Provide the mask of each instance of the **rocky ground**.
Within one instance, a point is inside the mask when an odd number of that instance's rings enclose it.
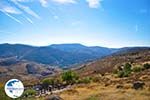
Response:
[[[104,76],[98,75],[92,77],[96,77],[96,78],[95,82],[92,82],[88,84],[82,84],[74,86],[72,89],[68,90],[65,91],[58,94],[62,99],[67,100],[150,100],[150,79],[149,74],[150,76],[150,70],[146,70],[146,71],[141,72],[134,74],[133,73],[130,77],[124,78],[117,78],[111,74],[107,74]]]

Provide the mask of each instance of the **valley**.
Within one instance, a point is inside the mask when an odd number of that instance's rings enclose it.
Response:
[[[49,98],[55,98],[59,97],[59,100],[102,100],[100,99],[109,100],[113,99],[118,100],[124,99],[125,100],[129,100],[129,98],[134,98],[131,100],[142,100],[143,97],[146,100],[150,100],[150,77],[149,79],[150,71],[150,47],[135,47],[114,49],[95,47],[99,49],[91,47],[86,47],[82,45],[76,44],[71,45],[71,44],[52,45],[53,49],[59,49],[63,55],[59,52],[53,51],[44,47],[40,48],[34,47],[37,51],[32,52],[27,54],[22,52],[21,50],[28,50],[30,46],[26,46],[22,48],[22,45],[11,45],[5,44],[9,47],[4,49],[5,45],[1,50],[0,61],[0,83],[2,88],[4,83],[8,80],[12,78],[16,78],[22,80],[25,86],[25,92],[21,98],[26,100],[46,100],[54,100]],[[61,62],[57,58],[57,56],[61,56],[63,61],[66,63],[67,62],[63,60],[67,57],[68,52],[77,56],[80,61],[70,57],[71,61],[68,66],[59,66]],[[54,63],[52,59],[49,59],[49,64],[40,62],[39,58],[43,60],[47,58],[47,56],[56,57],[58,63]],[[29,55],[35,58],[33,59],[28,59]],[[135,84],[141,84],[137,87],[135,87]],[[42,52],[46,53],[51,52],[47,55]],[[105,50],[105,54],[101,52]],[[84,55],[86,55],[85,57],[87,60],[84,59]],[[19,50],[17,50],[19,46]],[[99,52],[99,54],[95,54]],[[94,58],[90,58],[94,56]]]
[[[150,100],[150,0],[0,0],[0,100]]]

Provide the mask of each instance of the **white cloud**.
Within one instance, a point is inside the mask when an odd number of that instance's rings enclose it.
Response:
[[[40,19],[39,15],[34,12],[34,11],[29,8],[31,7],[25,6],[17,2],[17,0],[10,0],[15,4],[21,9],[27,13],[35,17],[36,18]]]
[[[4,4],[3,2],[0,2],[0,11],[2,12],[7,16],[17,22],[21,24],[22,24],[22,22],[16,18],[11,15],[12,14],[21,14],[22,12],[16,8],[13,7],[8,4]]]
[[[9,14],[5,12],[4,14],[6,15],[15,21],[21,24],[24,24],[22,22]]]
[[[33,21],[29,18],[25,16],[26,20],[30,23],[33,24]]]
[[[50,1],[60,4],[75,4],[77,0],[39,0],[39,1],[43,7],[48,7],[48,2]]]
[[[101,4],[102,0],[85,0],[87,1],[90,8],[97,8],[101,6]]]
[[[48,5],[48,1],[46,0],[39,0],[39,1],[43,7],[47,7]]]
[[[25,2],[23,3],[28,2],[38,1],[36,0],[14,0],[18,2],[23,2],[21,3]]]
[[[76,3],[76,0],[51,0],[54,2],[61,4],[72,4]]]
[[[21,21],[16,18],[17,17],[12,16],[12,14],[21,15],[30,23],[33,24],[33,21],[29,18],[26,16],[25,16],[23,12],[17,8],[13,6],[12,6],[9,4],[5,2],[0,2],[0,11],[2,12],[7,16],[17,22],[21,24],[23,24]],[[25,11],[29,12],[27,13],[37,18],[39,18],[39,16],[31,10],[29,10],[31,9],[18,3],[19,2],[25,2],[34,1],[32,0],[12,0],[14,4],[15,3],[19,8],[23,9],[24,7]]]
[[[17,9],[13,7],[9,6],[2,6],[4,7],[0,7],[0,11],[9,13],[14,14],[21,14],[21,12]]]
[[[1,12],[5,12],[11,14],[21,14],[22,12],[18,9],[5,2],[1,2],[0,0],[0,10]]]
[[[7,2],[6,2],[3,0],[3,2],[0,1],[0,11],[2,12],[9,17],[17,22],[22,24],[22,22],[16,18],[11,15],[14,14],[25,16],[24,17],[29,23],[33,24],[33,21],[29,18],[27,16],[26,17],[24,13],[26,13],[38,19],[40,19],[40,16],[35,12],[28,6],[23,4],[24,2],[26,3],[38,1],[43,7],[48,7],[48,3],[50,3],[50,1],[54,3],[61,4],[73,4],[77,3],[78,0],[9,0],[17,6],[17,7],[11,5]],[[103,0],[86,0],[84,1],[88,2],[89,7],[92,8],[96,8],[101,7],[101,1]],[[54,19],[59,19],[58,15],[57,17],[56,15],[57,14],[53,14]],[[73,22],[72,25],[76,25],[80,22]],[[146,11],[145,9],[140,11],[141,13],[145,13]]]

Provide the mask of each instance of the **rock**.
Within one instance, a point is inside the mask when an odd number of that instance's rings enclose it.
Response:
[[[132,84],[124,84],[123,89],[128,89],[132,88]]]
[[[28,74],[36,74],[37,72],[37,70],[34,64],[27,64],[26,66]]]
[[[45,100],[64,100],[61,98],[57,95],[52,95],[47,97],[46,96]]]
[[[146,80],[150,79],[150,77],[148,75],[144,75],[139,78],[141,80]]]
[[[145,84],[146,83],[139,81],[137,81],[133,83],[133,88],[137,90],[138,89],[142,89]]]
[[[118,89],[124,88],[123,87],[123,85],[120,84],[115,87]]]

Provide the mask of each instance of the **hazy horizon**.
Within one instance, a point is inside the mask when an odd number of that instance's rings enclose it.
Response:
[[[150,0],[1,0],[0,3],[0,44],[5,43],[9,43],[14,44],[18,43],[21,44],[25,44],[37,46],[44,46],[52,44],[77,43],[79,43],[88,46],[99,46],[113,48],[127,47],[140,46],[150,46],[150,27],[149,29],[150,23]]]
[[[99,47],[113,48],[117,48],[115,49],[119,48],[132,47],[150,47],[150,46],[146,46],[140,45],[142,46],[138,45],[131,46],[117,47],[108,47],[100,45],[89,45],[78,43],[59,43],[55,44],[57,43],[52,43],[45,45],[34,45],[30,44],[16,43],[0,43],[0,45],[3,44],[18,45],[16,44],[25,45],[39,47],[41,47],[53,45],[67,45],[65,44],[69,45],[73,45],[76,44],[85,46],[90,47],[98,46]]]

